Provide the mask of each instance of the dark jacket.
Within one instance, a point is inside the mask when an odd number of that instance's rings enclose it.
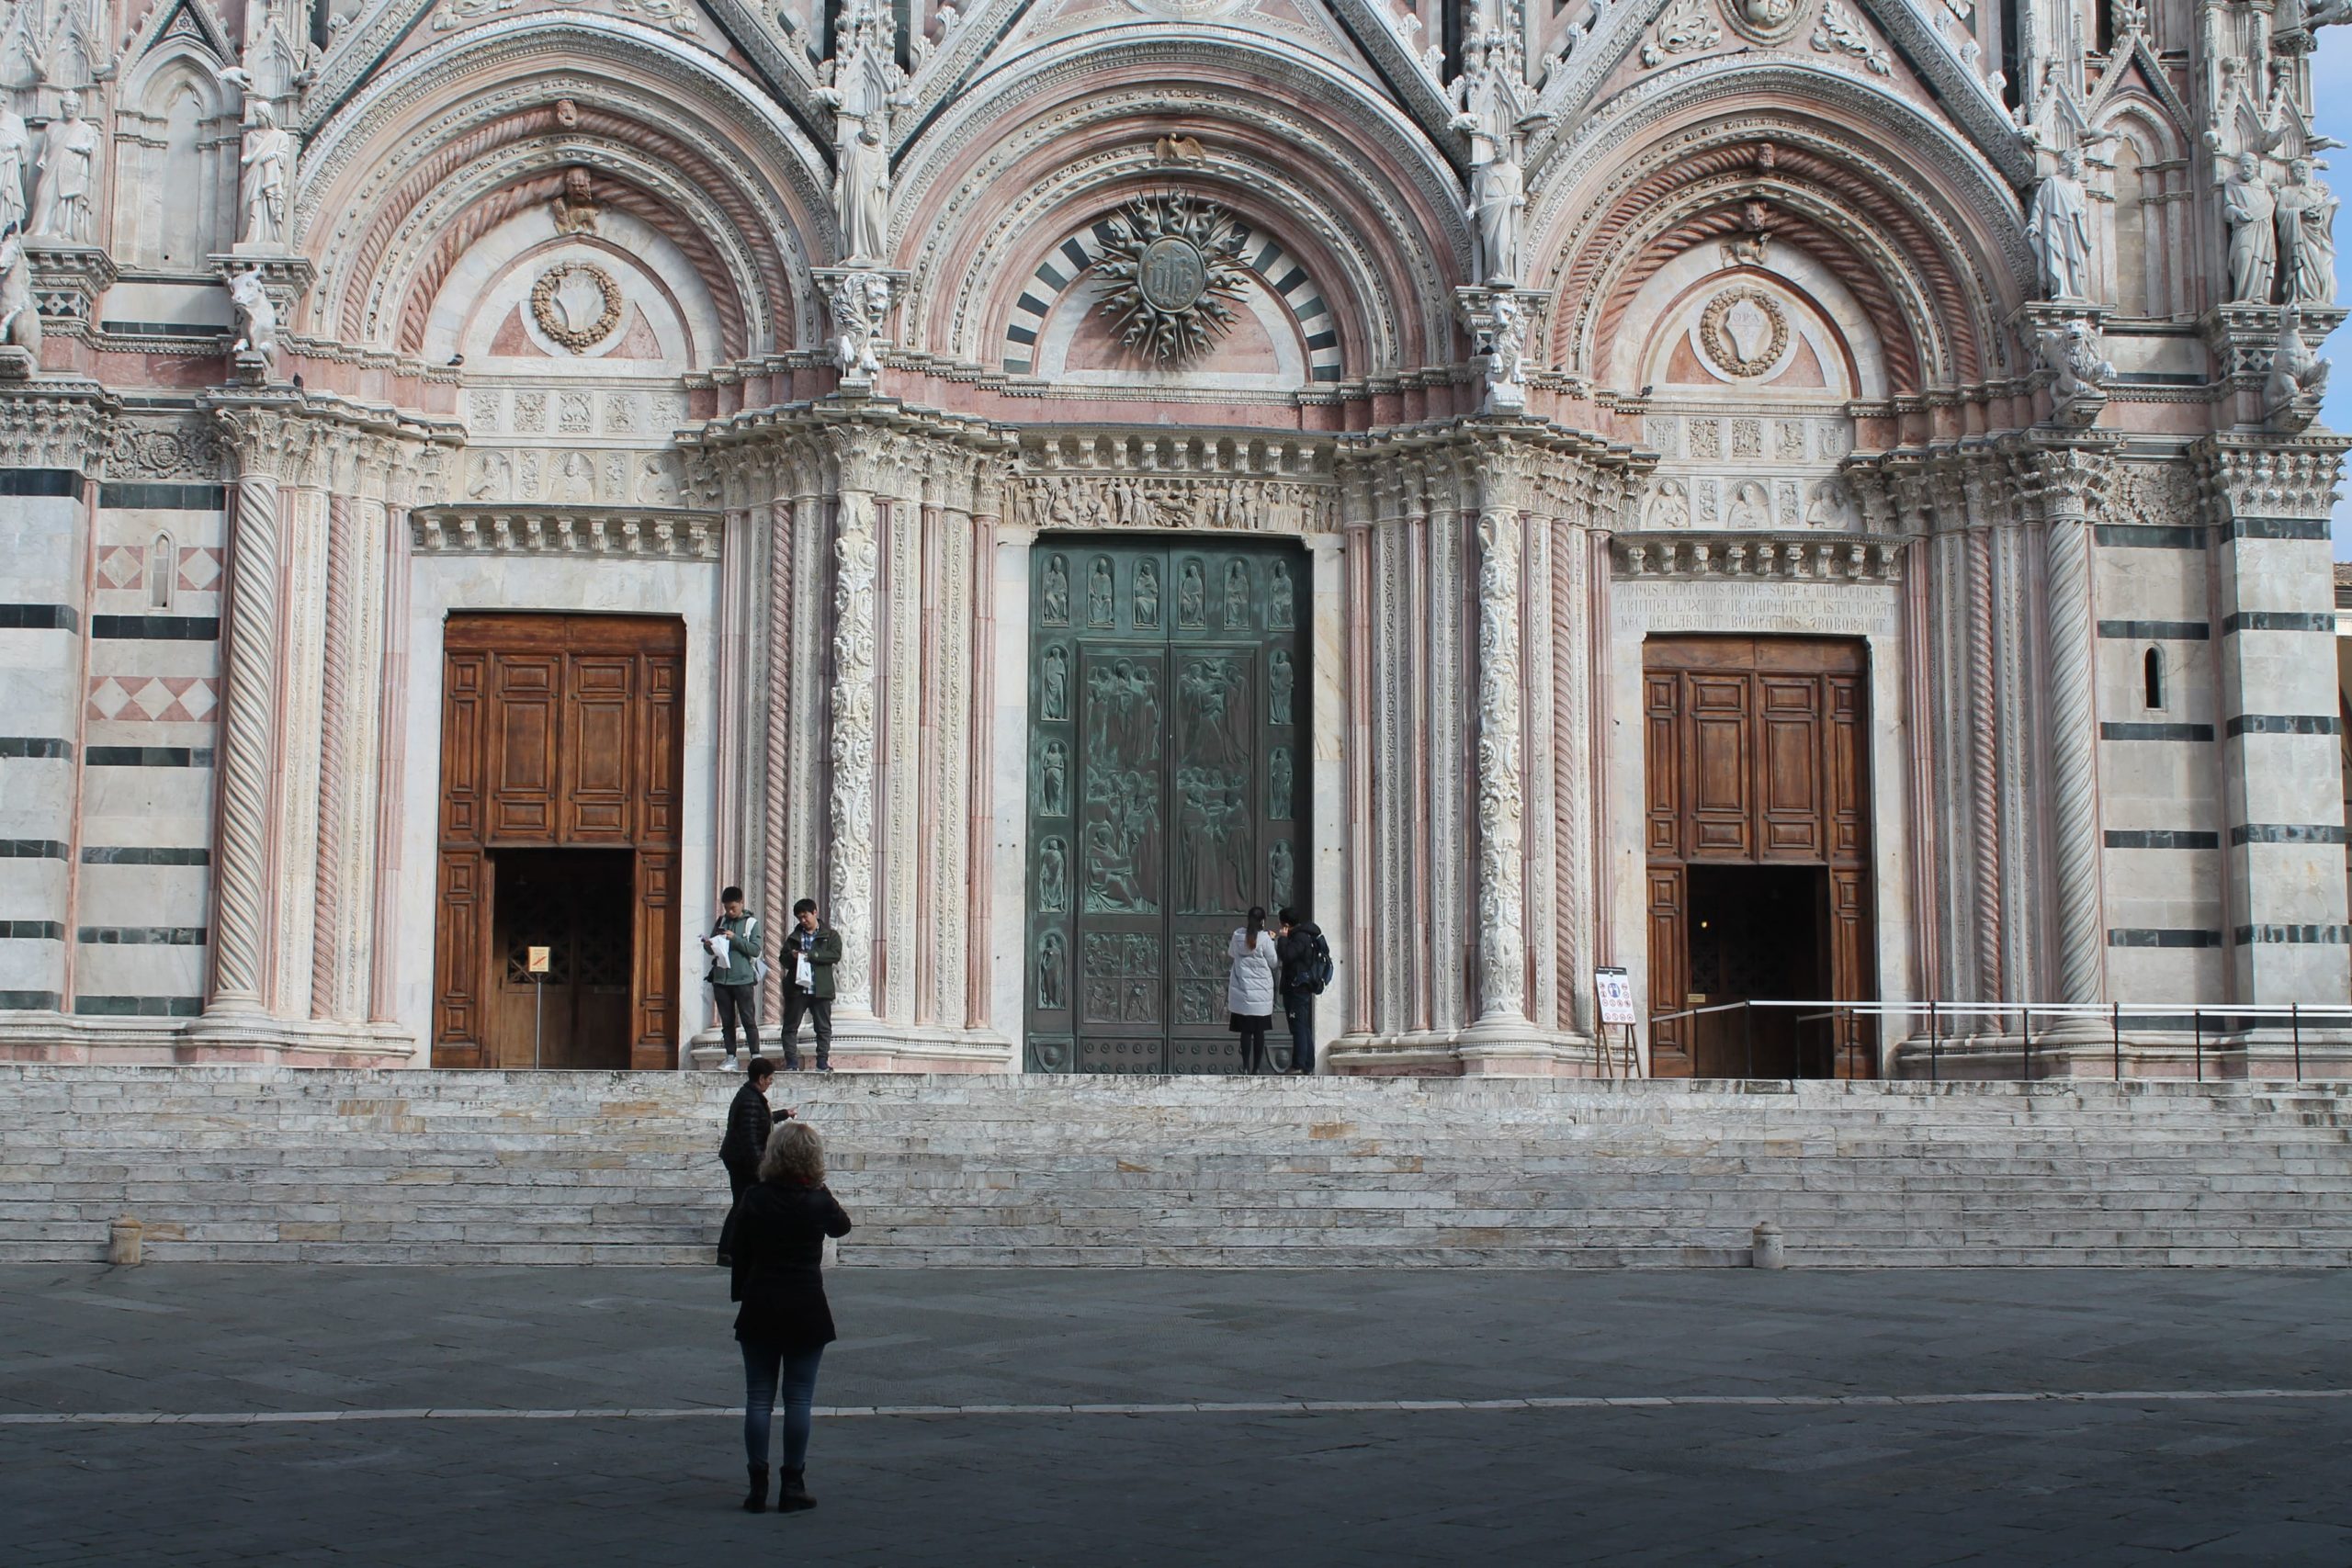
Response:
[[[1311,994],[1317,962],[1317,948],[1322,934],[1315,924],[1309,922],[1294,926],[1291,935],[1279,939],[1277,953],[1281,965],[1281,988],[1286,994]]]
[[[745,1191],[731,1223],[731,1299],[741,1303],[735,1327],[738,1340],[768,1342],[797,1349],[826,1344],[837,1337],[820,1277],[823,1238],[847,1235],[853,1224],[828,1190],[763,1180]]]
[[[747,1080],[738,1090],[730,1105],[727,1120],[727,1128],[719,1150],[719,1156],[726,1165],[755,1164],[763,1153],[773,1124],[773,1115],[768,1100],[760,1089]]]
[[[707,966],[706,978],[713,984],[746,986],[755,984],[754,960],[761,954],[763,928],[757,917],[748,913],[740,917],[721,917],[713,923],[712,933],[725,931],[731,935],[724,963],[713,962]]]
[[[788,988],[797,988],[797,963],[805,942],[812,965],[813,989],[808,993],[818,999],[831,1000],[835,995],[834,967],[842,958],[842,942],[837,931],[820,924],[813,932],[802,930],[796,921],[782,941],[782,984]]]

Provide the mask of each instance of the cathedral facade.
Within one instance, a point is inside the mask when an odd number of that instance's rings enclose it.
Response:
[[[2336,285],[2308,61],[2337,0],[4,0],[0,63],[0,1051],[23,1057],[667,1069],[711,1048],[699,936],[730,882],[777,931],[804,895],[840,932],[836,1060],[876,1068],[1052,1072],[1226,1070],[1226,942],[1250,906],[1297,906],[1329,935],[1338,976],[1317,1007],[1328,1071],[1903,1077],[2032,1027],[1985,1004],[2071,1005],[2043,1069],[2172,1071],[2192,1009],[2346,1002],[2348,924],[2328,520],[2344,441],[2315,424]],[[1856,1004],[1728,1043],[1688,1008],[1754,997]],[[1620,967],[1647,1019],[1634,1065],[1598,1015],[1595,974]]]

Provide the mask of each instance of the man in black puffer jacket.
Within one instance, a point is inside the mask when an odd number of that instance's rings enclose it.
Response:
[[[1323,935],[1314,923],[1301,919],[1298,910],[1288,907],[1279,910],[1277,954],[1281,968],[1280,993],[1292,1037],[1292,1059],[1287,1073],[1312,1077],[1314,1070],[1314,999],[1330,977],[1330,953]]]
[[[757,1168],[775,1121],[766,1096],[773,1080],[774,1066],[769,1060],[755,1055],[748,1060],[745,1083],[737,1090],[729,1109],[719,1156],[729,1174],[732,1200],[739,1201],[746,1190],[757,1180]]]

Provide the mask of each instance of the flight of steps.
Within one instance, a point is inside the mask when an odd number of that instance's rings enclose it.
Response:
[[[829,1139],[836,1190],[858,1223],[840,1252],[843,1265],[1669,1266],[1744,1264],[1756,1222],[1780,1225],[1792,1266],[2352,1264],[2352,1085],[2342,1083],[1755,1084],[1478,1079],[1274,1079],[789,1075],[775,1101],[797,1106]],[[726,1200],[715,1150],[733,1077],[718,1074],[526,1073],[0,1065],[0,1260],[96,1260],[117,1215],[140,1219],[151,1260],[535,1263],[706,1262]]]

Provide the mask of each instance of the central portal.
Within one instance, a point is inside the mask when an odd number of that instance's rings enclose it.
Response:
[[[1251,907],[1308,904],[1311,748],[1307,739],[1306,556],[1295,546],[1269,541],[1138,542],[1128,536],[1046,536],[1032,552],[1030,689],[1026,1065],[1046,1072],[1215,1073],[1239,1068],[1227,1007],[1227,942]]]

